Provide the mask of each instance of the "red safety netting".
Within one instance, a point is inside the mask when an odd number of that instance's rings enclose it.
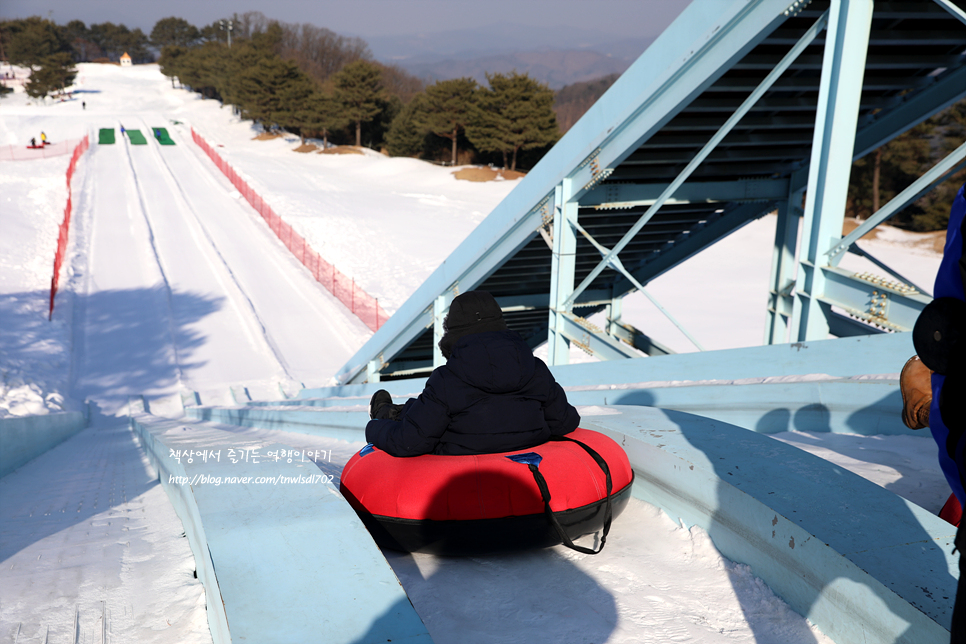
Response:
[[[63,220],[59,228],[58,240],[55,254],[50,293],[49,310],[49,319],[52,319],[55,297],[57,292],[60,272],[67,246],[72,210],[72,200],[71,181],[78,161],[81,156],[89,147],[89,139],[86,135],[74,148],[66,174],[67,194],[67,201],[65,207]]]
[[[19,161],[41,159],[67,155],[72,153],[81,140],[77,139],[72,139],[35,148],[30,148],[24,145],[16,145],[0,146],[0,161]]]
[[[192,139],[202,149],[245,199],[260,215],[278,238],[324,288],[328,290],[368,326],[373,331],[377,331],[388,318],[388,314],[379,306],[378,300],[367,293],[353,281],[324,259],[287,223],[280,218],[272,209],[202,137],[192,129]]]

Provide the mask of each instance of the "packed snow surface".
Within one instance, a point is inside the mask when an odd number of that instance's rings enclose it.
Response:
[[[309,277],[190,139],[192,125],[325,258],[394,312],[517,182],[458,182],[449,170],[411,159],[391,159],[374,152],[356,155],[295,154],[296,137],[253,141],[259,130],[213,101],[171,86],[155,66],[120,67],[83,64],[72,100],[41,105],[18,93],[0,102],[0,145],[22,146],[42,130],[54,141],[92,136],[91,150],[81,161],[73,184],[75,212],[69,251],[52,322],[46,317],[56,233],[66,197],[66,157],[0,164],[0,416],[48,413],[92,403],[93,426],[0,481],[3,510],[0,579],[0,637],[21,642],[68,641],[74,628],[79,642],[96,642],[105,623],[112,641],[209,642],[203,593],[183,530],[138,445],[121,418],[129,396],[145,395],[154,412],[175,411],[182,391],[199,391],[205,404],[231,403],[229,386],[244,387],[255,397],[268,398],[323,384],[369,337],[370,331]],[[436,642],[766,642],[800,644],[830,641],[773,594],[748,568],[723,559],[701,528],[687,529],[649,505],[634,500],[614,526],[605,552],[593,558],[561,548],[468,560],[386,553]],[[767,215],[651,283],[648,289],[709,349],[758,345],[761,341],[775,219]],[[949,493],[935,463],[935,446],[928,437],[866,437],[790,432],[775,437],[820,455],[935,511]],[[940,256],[907,249],[902,232],[861,244],[921,286],[930,287]],[[627,297],[623,317],[678,351],[694,349],[643,295]],[[343,460],[361,445],[307,436],[224,427],[255,440],[334,450]],[[114,146],[96,145],[97,128],[123,126],[150,135],[152,127],[167,126],[176,146],[133,146],[121,135]],[[847,256],[842,265],[853,270],[875,270],[867,261]],[[587,416],[608,410],[584,408]]]

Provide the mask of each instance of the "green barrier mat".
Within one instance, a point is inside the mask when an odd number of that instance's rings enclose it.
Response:
[[[98,144],[115,144],[115,133],[113,128],[102,128],[99,131]]]
[[[138,130],[126,130],[129,138],[132,145],[146,145],[147,141],[143,134]]]
[[[162,127],[153,127],[152,130],[155,137],[161,145],[175,145],[175,143],[170,137],[166,129]]]

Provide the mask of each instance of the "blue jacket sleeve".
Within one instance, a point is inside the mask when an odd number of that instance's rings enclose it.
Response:
[[[564,435],[572,432],[579,426],[580,417],[577,411],[567,400],[566,394],[560,385],[556,382],[543,360],[536,359],[537,363],[536,368],[541,371],[549,384],[549,392],[547,400],[543,408],[545,419],[552,435]]]
[[[445,386],[438,369],[431,375],[419,397],[406,403],[403,413],[398,421],[374,419],[369,421],[366,427],[366,440],[392,456],[405,457],[432,453],[449,424],[450,416],[446,405],[441,401],[446,400],[441,394]]]

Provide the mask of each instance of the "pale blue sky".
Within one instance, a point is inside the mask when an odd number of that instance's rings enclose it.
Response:
[[[354,35],[369,39],[383,36],[406,35],[456,30],[502,22],[536,27],[543,33],[552,32],[555,27],[583,30],[596,34],[608,34],[615,38],[654,37],[677,15],[688,0],[361,0],[322,1],[316,0],[166,0],[3,0],[0,4],[0,18],[19,18],[34,15],[49,16],[60,25],[77,18],[88,24],[110,21],[140,28],[147,34],[159,18],[178,15],[199,27],[232,14],[255,10],[285,22],[307,22],[346,35]]]

